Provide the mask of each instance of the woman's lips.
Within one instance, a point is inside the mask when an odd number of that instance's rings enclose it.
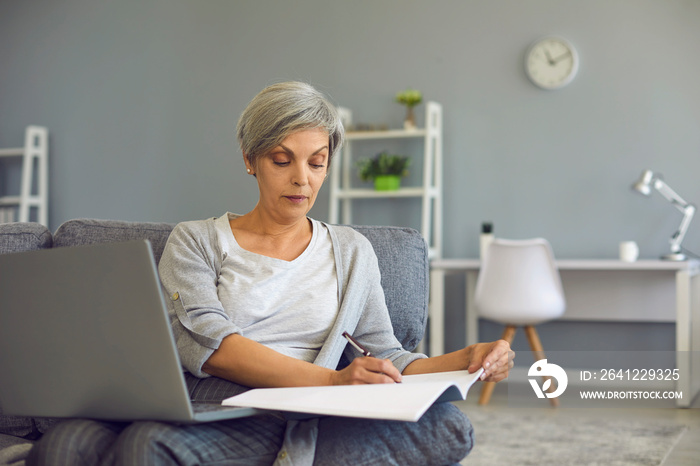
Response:
[[[307,197],[302,195],[293,195],[289,196],[284,196],[293,203],[297,204],[301,203],[307,199]]]

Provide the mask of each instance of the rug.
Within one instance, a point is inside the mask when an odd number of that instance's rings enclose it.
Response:
[[[466,411],[475,429],[475,447],[462,464],[471,466],[526,465],[562,465],[591,466],[606,465],[623,466],[660,465],[687,430],[686,426],[666,422],[655,423],[621,420],[592,416],[565,416],[548,409],[538,413],[526,410],[499,411],[495,413],[481,407],[470,407]]]

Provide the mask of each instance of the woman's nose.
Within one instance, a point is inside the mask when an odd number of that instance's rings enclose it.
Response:
[[[302,165],[297,166],[293,174],[292,183],[299,186],[305,186],[308,182],[308,172],[306,168]]]

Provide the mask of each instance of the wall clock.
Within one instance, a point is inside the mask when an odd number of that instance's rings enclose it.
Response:
[[[579,66],[579,59],[576,50],[572,44],[566,40],[558,37],[545,37],[534,42],[529,48],[525,57],[525,66],[526,74],[534,84],[541,88],[550,90],[562,88],[571,82],[577,74]]]

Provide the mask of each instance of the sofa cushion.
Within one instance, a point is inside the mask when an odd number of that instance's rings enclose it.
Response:
[[[27,417],[16,416],[2,415],[2,409],[0,406],[0,434],[5,434],[20,437],[28,436],[35,430],[31,418]]]
[[[412,351],[423,338],[427,319],[428,307],[429,267],[426,244],[419,232],[409,228],[378,226],[365,226],[353,225],[352,227],[369,239],[377,255],[387,304],[396,336],[407,350]],[[84,245],[96,243],[147,239],[151,241],[156,261],[158,263],[168,237],[175,224],[167,223],[135,222],[111,220],[78,219],[64,222],[53,235],[54,246],[59,247]]]
[[[396,336],[406,350],[413,351],[424,336],[428,312],[429,278],[429,267],[427,245],[420,233],[410,228],[378,226],[358,226],[351,226],[370,240],[377,256],[381,275],[381,283],[384,290],[387,305]]]
[[[52,247],[52,236],[47,227],[38,223],[26,223],[19,222],[15,223],[10,223],[0,224],[0,254],[28,251],[32,250],[50,248]]]
[[[150,240],[153,250],[156,262],[158,264],[168,237],[175,225],[168,223],[140,222],[132,222],[113,220],[81,219],[75,219],[63,223],[55,232],[53,238],[55,247],[65,247],[86,245],[98,243],[117,242],[144,239]]]
[[[424,335],[428,310],[429,267],[426,244],[420,233],[413,229],[397,227],[352,225],[352,227],[369,239],[377,255],[387,304],[394,329],[394,333],[405,348],[410,351],[414,350]],[[77,246],[97,243],[147,239],[151,241],[156,261],[158,263],[168,237],[175,224],[168,223],[132,222],[114,220],[77,219],[67,221],[58,228],[53,236],[53,243],[55,247]]]

